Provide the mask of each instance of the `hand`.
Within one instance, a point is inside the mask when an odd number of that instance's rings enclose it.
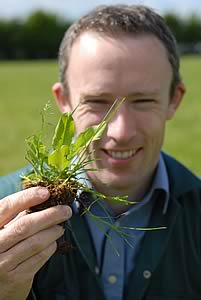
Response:
[[[0,300],[21,300],[26,299],[31,288],[34,276],[38,270],[42,267],[56,250],[56,240],[63,235],[64,229],[58,225],[71,217],[72,212],[69,206],[55,206],[42,211],[29,214],[26,213],[26,209],[37,204],[41,203],[49,198],[49,193],[47,189],[40,187],[34,187],[11,195],[5,198],[0,201],[0,286]]]

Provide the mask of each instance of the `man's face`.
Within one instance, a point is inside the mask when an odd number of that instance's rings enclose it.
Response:
[[[101,36],[95,33],[89,32],[81,35],[73,46],[66,78],[69,89],[69,97],[64,105],[57,93],[57,100],[62,111],[71,110],[80,103],[74,115],[77,133],[81,132],[86,128],[100,123],[116,98],[122,98],[126,96],[126,99],[110,121],[103,137],[92,146],[97,160],[91,165],[99,170],[88,172],[89,177],[97,190],[108,195],[132,195],[138,198],[142,197],[150,185],[159,157],[160,150],[163,142],[166,120],[171,118],[181,98],[182,92],[178,92],[176,97],[170,100],[170,88],[172,76],[172,71],[164,46],[154,37],[149,35],[134,38],[127,35],[121,35],[116,38],[107,36]]]

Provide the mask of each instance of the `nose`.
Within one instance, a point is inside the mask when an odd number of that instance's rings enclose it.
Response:
[[[129,108],[126,104],[125,101],[118,109],[113,117],[109,122],[107,130],[107,136],[120,144],[127,144],[127,146],[131,140],[135,137],[136,133],[136,128],[135,119]]]

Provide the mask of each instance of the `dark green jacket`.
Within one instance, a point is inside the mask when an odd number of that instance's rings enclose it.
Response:
[[[164,155],[165,162],[167,167],[170,185],[170,203],[167,214],[162,214],[163,204],[159,197],[155,200],[153,212],[149,225],[150,227],[167,226],[167,230],[150,231],[146,233],[143,241],[141,250],[138,257],[135,271],[130,275],[125,293],[124,300],[196,300],[201,299],[201,181],[180,164],[168,156]],[[76,248],[66,255],[55,254],[36,276],[33,287],[28,299],[35,300],[105,300],[101,287],[100,275],[98,273],[96,258],[89,234],[83,219],[76,215],[74,215],[69,222],[72,229],[66,236]]]

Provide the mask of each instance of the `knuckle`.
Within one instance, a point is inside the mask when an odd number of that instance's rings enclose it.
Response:
[[[27,236],[29,236],[32,226],[32,223],[31,218],[21,218],[19,219],[15,222],[13,226],[14,234],[19,238],[23,238]]]
[[[15,211],[16,207],[18,200],[20,200],[20,202],[24,202],[27,197],[27,193],[26,190],[22,190],[22,191],[17,192],[13,194],[9,195],[2,199],[0,206],[1,208],[2,209],[6,211]]]
[[[48,258],[50,257],[54,254],[57,249],[57,242],[55,241],[49,245],[44,251],[43,249],[44,255],[42,252],[42,257],[46,259],[50,259]],[[44,256],[45,254],[45,258]]]
[[[56,250],[56,242],[53,243],[49,246],[41,251],[37,254],[38,261],[42,262],[46,262],[50,257]]]
[[[29,249],[30,252],[35,255],[36,254],[40,255],[40,252],[43,260],[43,251],[47,249],[51,243],[55,243],[53,242],[60,237],[63,233],[63,229],[58,226],[54,226],[54,227],[43,231],[37,234],[30,237],[29,238],[27,241],[27,245]]]
[[[29,238],[28,242],[28,246],[30,250],[32,253],[36,253],[40,251],[42,247],[41,246],[42,242],[41,239],[37,238],[34,236],[33,236]]]
[[[51,252],[50,254],[47,248],[41,251],[37,254],[38,260],[38,261],[43,262],[47,261],[51,255]]]
[[[4,274],[9,270],[10,262],[11,264],[10,258],[9,254],[8,256],[7,253],[3,252],[5,253],[1,253],[0,256],[0,275]]]
[[[13,202],[11,198],[11,195],[10,195],[6,197],[0,201],[0,214],[3,215],[4,215],[4,212],[8,211],[12,208],[12,204]]]

